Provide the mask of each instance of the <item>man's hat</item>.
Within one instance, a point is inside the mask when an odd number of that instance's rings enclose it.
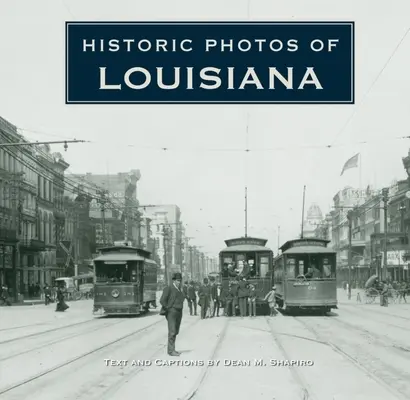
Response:
[[[203,282],[205,283],[205,284],[209,282],[208,279],[209,278],[204,278]]]
[[[174,273],[172,277],[172,280],[182,280],[182,276],[181,273],[177,273],[179,272],[175,273]]]

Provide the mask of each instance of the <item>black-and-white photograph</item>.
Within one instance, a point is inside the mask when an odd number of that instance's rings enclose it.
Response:
[[[197,400],[406,400],[410,398],[410,99],[410,0],[312,1],[238,0],[119,0],[0,0],[0,398],[6,400],[103,400],[114,399]]]

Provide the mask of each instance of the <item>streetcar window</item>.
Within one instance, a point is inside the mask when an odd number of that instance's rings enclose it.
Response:
[[[96,281],[101,283],[106,282],[120,283],[121,282],[128,283],[132,282],[132,271],[136,269],[136,262],[128,262],[125,264],[105,264],[105,262],[96,262]]]
[[[287,263],[286,274],[288,278],[295,278],[296,274],[296,270],[295,266],[296,264],[296,260],[293,258],[288,258]]]
[[[334,255],[310,254],[306,254],[297,257],[297,261],[299,266],[298,271],[299,275],[304,275],[308,280],[313,279],[334,279],[336,275],[336,270],[335,259]],[[288,272],[288,277],[292,276]],[[288,269],[289,272],[289,266]]]

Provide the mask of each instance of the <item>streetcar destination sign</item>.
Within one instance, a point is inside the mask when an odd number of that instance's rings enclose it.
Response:
[[[263,21],[241,22],[66,22],[66,104],[213,104],[354,104],[354,22],[271,22]]]
[[[241,238],[226,240],[225,242],[228,247],[236,246],[241,245],[255,245],[264,247],[266,245],[267,241],[266,239],[252,238],[248,237],[250,238]]]
[[[326,243],[322,241],[310,240],[305,240],[301,241],[296,241],[292,243],[290,247],[300,247],[315,246],[326,247]]]

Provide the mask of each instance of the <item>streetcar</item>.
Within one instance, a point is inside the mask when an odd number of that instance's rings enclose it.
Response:
[[[99,249],[100,255],[93,260],[95,277],[94,292],[94,302],[93,313],[103,315],[138,315],[148,312],[150,307],[157,307],[156,300],[158,268],[156,262],[151,259],[151,253],[145,250],[138,248],[129,246],[127,242],[122,245],[116,245],[109,247]]]
[[[327,240],[312,238],[306,238],[287,241],[281,248],[282,253],[274,259],[274,270],[273,277],[276,288],[276,294],[277,304],[283,309],[290,312],[302,309],[321,311],[324,315],[337,307],[336,261],[336,253],[327,247],[329,241]]]
[[[226,248],[219,252],[220,264],[220,273],[222,288],[227,291],[230,282],[235,281],[241,276],[246,276],[249,283],[255,286],[257,297],[256,299],[257,313],[268,314],[268,303],[264,300],[272,286],[273,252],[270,248],[266,247],[267,240],[253,237],[242,237],[233,239],[225,240]],[[242,274],[245,268],[247,273]]]

